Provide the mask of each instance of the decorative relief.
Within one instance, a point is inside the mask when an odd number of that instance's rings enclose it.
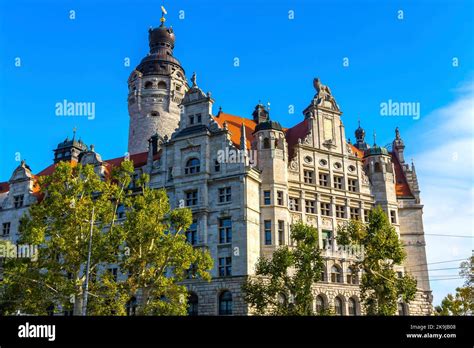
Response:
[[[289,167],[291,171],[293,171],[298,172],[299,168],[298,157],[296,154],[292,159]]]
[[[311,216],[308,216],[307,219],[307,223],[313,226],[316,226],[317,224],[316,218]]]
[[[325,227],[331,227],[332,225],[331,219],[327,218],[322,218],[322,225]]]
[[[299,214],[294,213],[291,215],[292,221],[293,223],[301,221],[301,215]]]

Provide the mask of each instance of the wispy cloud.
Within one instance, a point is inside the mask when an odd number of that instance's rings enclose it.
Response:
[[[473,158],[474,140],[474,83],[470,82],[455,90],[457,98],[449,105],[433,111],[422,120],[412,129],[417,137],[420,151],[413,153],[421,190],[421,198],[424,205],[424,217],[425,233],[430,234],[461,235],[472,236],[474,223],[474,188],[473,181],[474,175]],[[464,238],[432,236],[426,235],[428,263],[467,258],[471,255],[473,247],[473,239]],[[458,270],[430,271],[431,282],[434,298],[434,304],[439,304],[443,297],[449,292],[454,292],[455,288],[462,285],[462,279],[450,280],[435,280],[437,275],[458,275]],[[428,266],[432,269],[458,267],[460,261],[445,263]]]

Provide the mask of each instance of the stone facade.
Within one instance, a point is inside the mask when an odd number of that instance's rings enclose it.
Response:
[[[396,270],[411,273],[418,279],[417,299],[408,305],[400,304],[400,314],[430,315],[432,311],[426,259],[420,192],[414,167],[405,163],[403,142],[397,128],[391,151],[377,145],[369,146],[365,141],[365,132],[359,125],[354,145],[347,141],[341,111],[330,89],[315,78],[316,94],[304,111],[302,121],[287,130],[271,119],[268,111],[261,103],[256,106],[251,118],[244,118],[223,112],[213,115],[212,109],[214,100],[198,86],[195,73],[188,86],[182,67],[172,54],[174,33],[163,25],[150,31],[150,53],[132,73],[128,82],[130,122],[129,151],[137,172],[150,174],[150,187],[167,189],[172,207],[187,206],[192,209],[194,222],[188,233],[189,241],[197,248],[207,248],[215,262],[210,283],[190,279],[185,283],[195,296],[195,311],[200,315],[222,314],[247,315],[252,312],[242,299],[241,286],[245,279],[254,276],[256,262],[260,256],[270,257],[273,251],[281,245],[291,245],[290,225],[299,220],[318,228],[325,261],[324,279],[314,285],[315,310],[330,309],[342,315],[362,314],[358,284],[360,275],[351,271],[356,255],[346,250],[338,250],[335,239],[338,227],[352,218],[364,221],[368,210],[378,204],[385,210],[405,246],[408,256],[405,264]],[[36,199],[35,180],[28,166],[22,162],[8,182],[0,183],[0,233],[9,223],[9,231],[2,236],[16,242],[19,218]],[[100,170],[119,164],[124,158],[103,161],[95,151],[84,146],[79,157],[66,159],[96,166]],[[82,147],[74,140],[69,143],[61,143],[61,152]],[[53,164],[36,175],[49,175],[54,168]]]

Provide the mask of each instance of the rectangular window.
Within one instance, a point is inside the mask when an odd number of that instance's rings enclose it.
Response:
[[[328,249],[326,248],[332,247],[333,240],[333,236],[332,231],[328,230],[323,230],[322,233],[322,237],[323,249]]]
[[[299,199],[294,197],[290,197],[289,199],[290,205],[290,210],[295,211],[300,211],[299,206]]]
[[[310,170],[304,170],[304,182],[308,184],[312,184],[313,182],[314,172]]]
[[[270,205],[271,203],[271,192],[269,191],[264,191],[264,205]]]
[[[272,243],[272,237],[271,224],[271,220],[265,220],[264,223],[264,231],[265,241],[265,245],[271,245]]]
[[[197,119],[197,123],[201,123],[202,122],[202,118],[201,114],[198,114],[196,115]]]
[[[339,218],[345,218],[345,206],[341,205],[336,205],[335,207],[336,213],[336,217]]]
[[[278,222],[278,239],[279,245],[284,245],[284,221],[280,220]]]
[[[348,179],[348,190],[352,192],[356,192],[357,190],[357,180],[355,179]]]
[[[364,222],[368,222],[369,216],[369,209],[364,209]]]
[[[187,242],[193,245],[197,244],[197,221],[195,220],[194,219],[192,223],[186,232],[185,234],[186,236]]]
[[[14,196],[14,206],[15,208],[19,208],[23,206],[24,199],[24,195],[18,195]]]
[[[231,257],[220,257],[218,263],[219,261],[219,276],[222,277],[227,276],[231,276],[232,274],[232,261]]]
[[[305,200],[305,212],[307,213],[314,214],[316,213],[315,208],[315,201],[313,200]]]
[[[108,268],[107,271],[111,274],[113,281],[115,281],[116,283],[117,279],[118,269],[115,267],[111,268]]]
[[[5,222],[7,223],[3,223],[2,228],[2,235],[5,236],[6,236],[10,234],[10,230],[11,224],[10,222]]]
[[[192,190],[194,191],[190,191],[186,192],[186,206],[193,206],[197,205],[198,200],[197,197],[197,190]]]
[[[359,220],[360,217],[359,208],[355,208],[351,207],[350,210],[350,218],[354,220]]]
[[[339,176],[334,176],[334,188],[337,189],[342,189],[343,187],[343,177]]]
[[[231,202],[231,187],[226,187],[222,188],[219,188],[219,203],[222,203]]]
[[[190,115],[192,116],[189,116],[189,125],[193,125],[194,123],[194,115]]]
[[[215,163],[214,168],[215,172],[220,172],[221,166],[219,161],[217,160],[215,160]]]
[[[328,175],[329,174],[321,173],[319,175],[319,185],[321,186],[325,186],[325,187],[329,186]]]
[[[232,241],[232,222],[230,218],[222,218],[224,219],[219,219],[219,243],[231,243]]]
[[[397,223],[396,216],[396,212],[393,210],[391,210],[390,213],[391,222],[392,224],[396,224]]]
[[[169,181],[173,180],[173,167],[169,167],[168,170],[168,179]]]
[[[330,210],[330,203],[321,202],[320,205],[321,211],[321,215],[325,216],[329,216],[331,215]]]
[[[277,191],[277,204],[281,206],[285,205],[284,204],[283,191]]]

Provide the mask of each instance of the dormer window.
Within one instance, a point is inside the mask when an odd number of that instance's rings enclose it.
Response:
[[[185,174],[192,174],[199,173],[200,171],[200,163],[199,159],[195,158],[191,158],[193,159],[188,160],[185,167]]]

